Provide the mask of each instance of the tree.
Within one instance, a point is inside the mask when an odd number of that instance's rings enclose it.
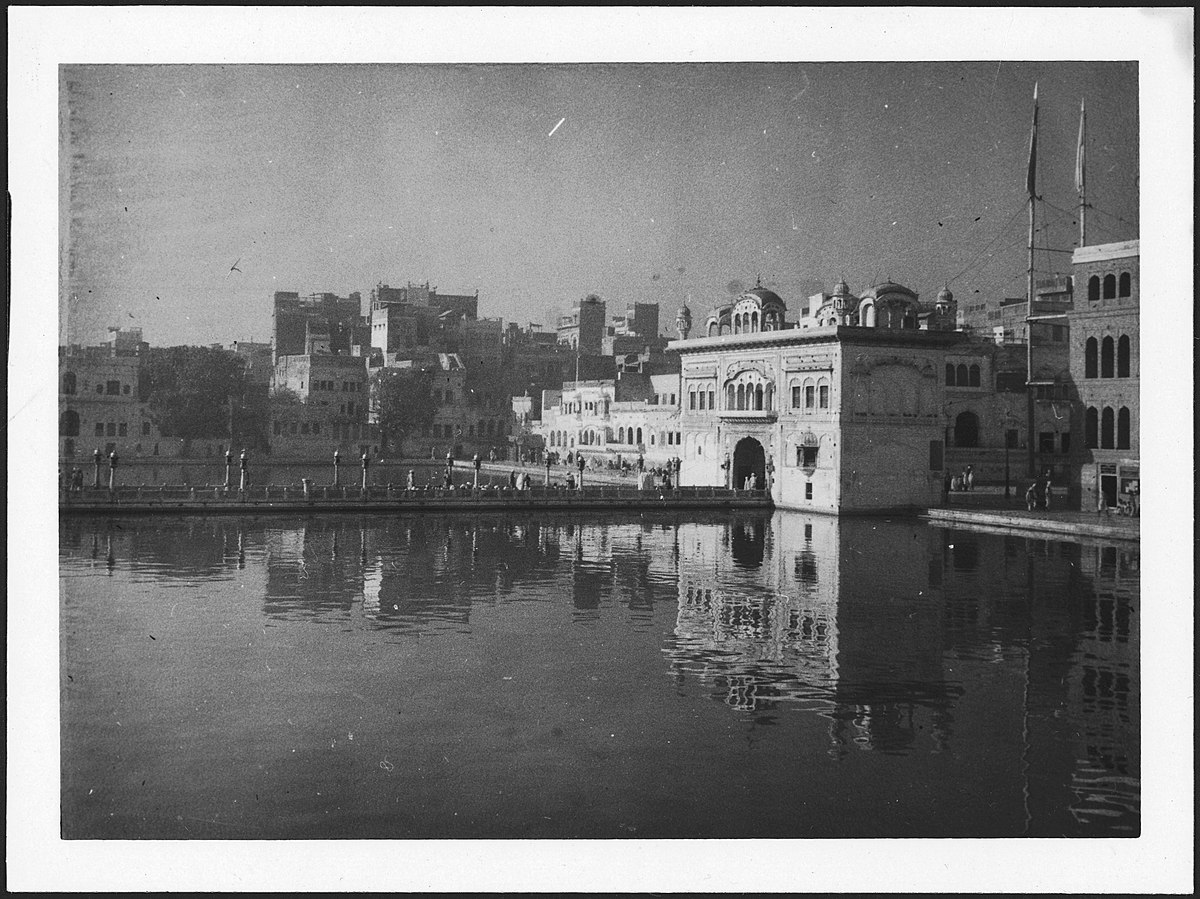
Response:
[[[234,411],[246,393],[243,361],[233,354],[223,350],[205,347],[178,346],[150,349],[143,363],[139,389],[147,401],[151,417],[163,435],[182,438],[186,443],[198,438],[230,436]]]
[[[431,425],[437,407],[432,394],[434,377],[432,372],[416,369],[383,368],[373,379],[372,388],[378,422],[381,434],[381,450],[386,450],[392,440],[397,448],[402,448],[406,437],[421,433]]]

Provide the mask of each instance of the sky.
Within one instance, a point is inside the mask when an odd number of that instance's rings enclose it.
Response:
[[[378,283],[428,282],[447,293],[479,293],[479,315],[549,325],[579,297],[597,292],[616,314],[632,302],[659,302],[665,331],[684,300],[697,316],[760,278],[798,312],[805,298],[846,277],[853,292],[890,278],[931,299],[948,284],[961,302],[1025,295],[1028,231],[1025,185],[1035,81],[1039,98],[1038,172],[1039,222],[1039,277],[1067,269],[1076,242],[1074,170],[1081,100],[1088,109],[1089,243],[1138,237],[1138,66],[1136,62],[996,62],[414,65],[80,65],[61,69],[61,342],[101,343],[109,326],[136,327],[156,346],[269,339],[273,291],[368,293]]]

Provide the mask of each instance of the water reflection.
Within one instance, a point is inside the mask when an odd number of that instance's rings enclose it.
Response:
[[[568,515],[237,517],[61,520],[63,578],[85,578],[92,571],[157,585],[211,583],[262,574],[261,615],[266,624],[332,623],[402,643],[428,635],[477,636],[476,618],[494,621],[499,606],[518,616],[541,604],[541,618],[521,618],[533,632],[509,637],[571,642],[617,622],[626,632],[653,634],[661,673],[680,698],[694,695],[744,726],[748,743],[804,715],[831,765],[850,765],[864,753],[926,760],[935,773],[964,755],[988,760],[974,788],[994,791],[1012,816],[1012,836],[1092,832],[1136,834],[1139,825],[1138,555],[1136,549],[949,531],[917,522],[780,513],[703,518],[669,515],[584,520]],[[570,629],[564,633],[538,629],[560,610]]]

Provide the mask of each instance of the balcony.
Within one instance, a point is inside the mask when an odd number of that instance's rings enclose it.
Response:
[[[719,410],[719,419],[732,423],[741,423],[768,424],[776,422],[778,417],[778,411],[764,409],[762,410]]]

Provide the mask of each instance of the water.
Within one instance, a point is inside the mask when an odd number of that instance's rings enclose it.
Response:
[[[1140,833],[1138,628],[1139,558],[1136,549],[942,530],[915,521],[776,514],[586,518],[575,515],[63,518],[61,526],[62,833],[67,838],[611,838],[1136,836]]]

